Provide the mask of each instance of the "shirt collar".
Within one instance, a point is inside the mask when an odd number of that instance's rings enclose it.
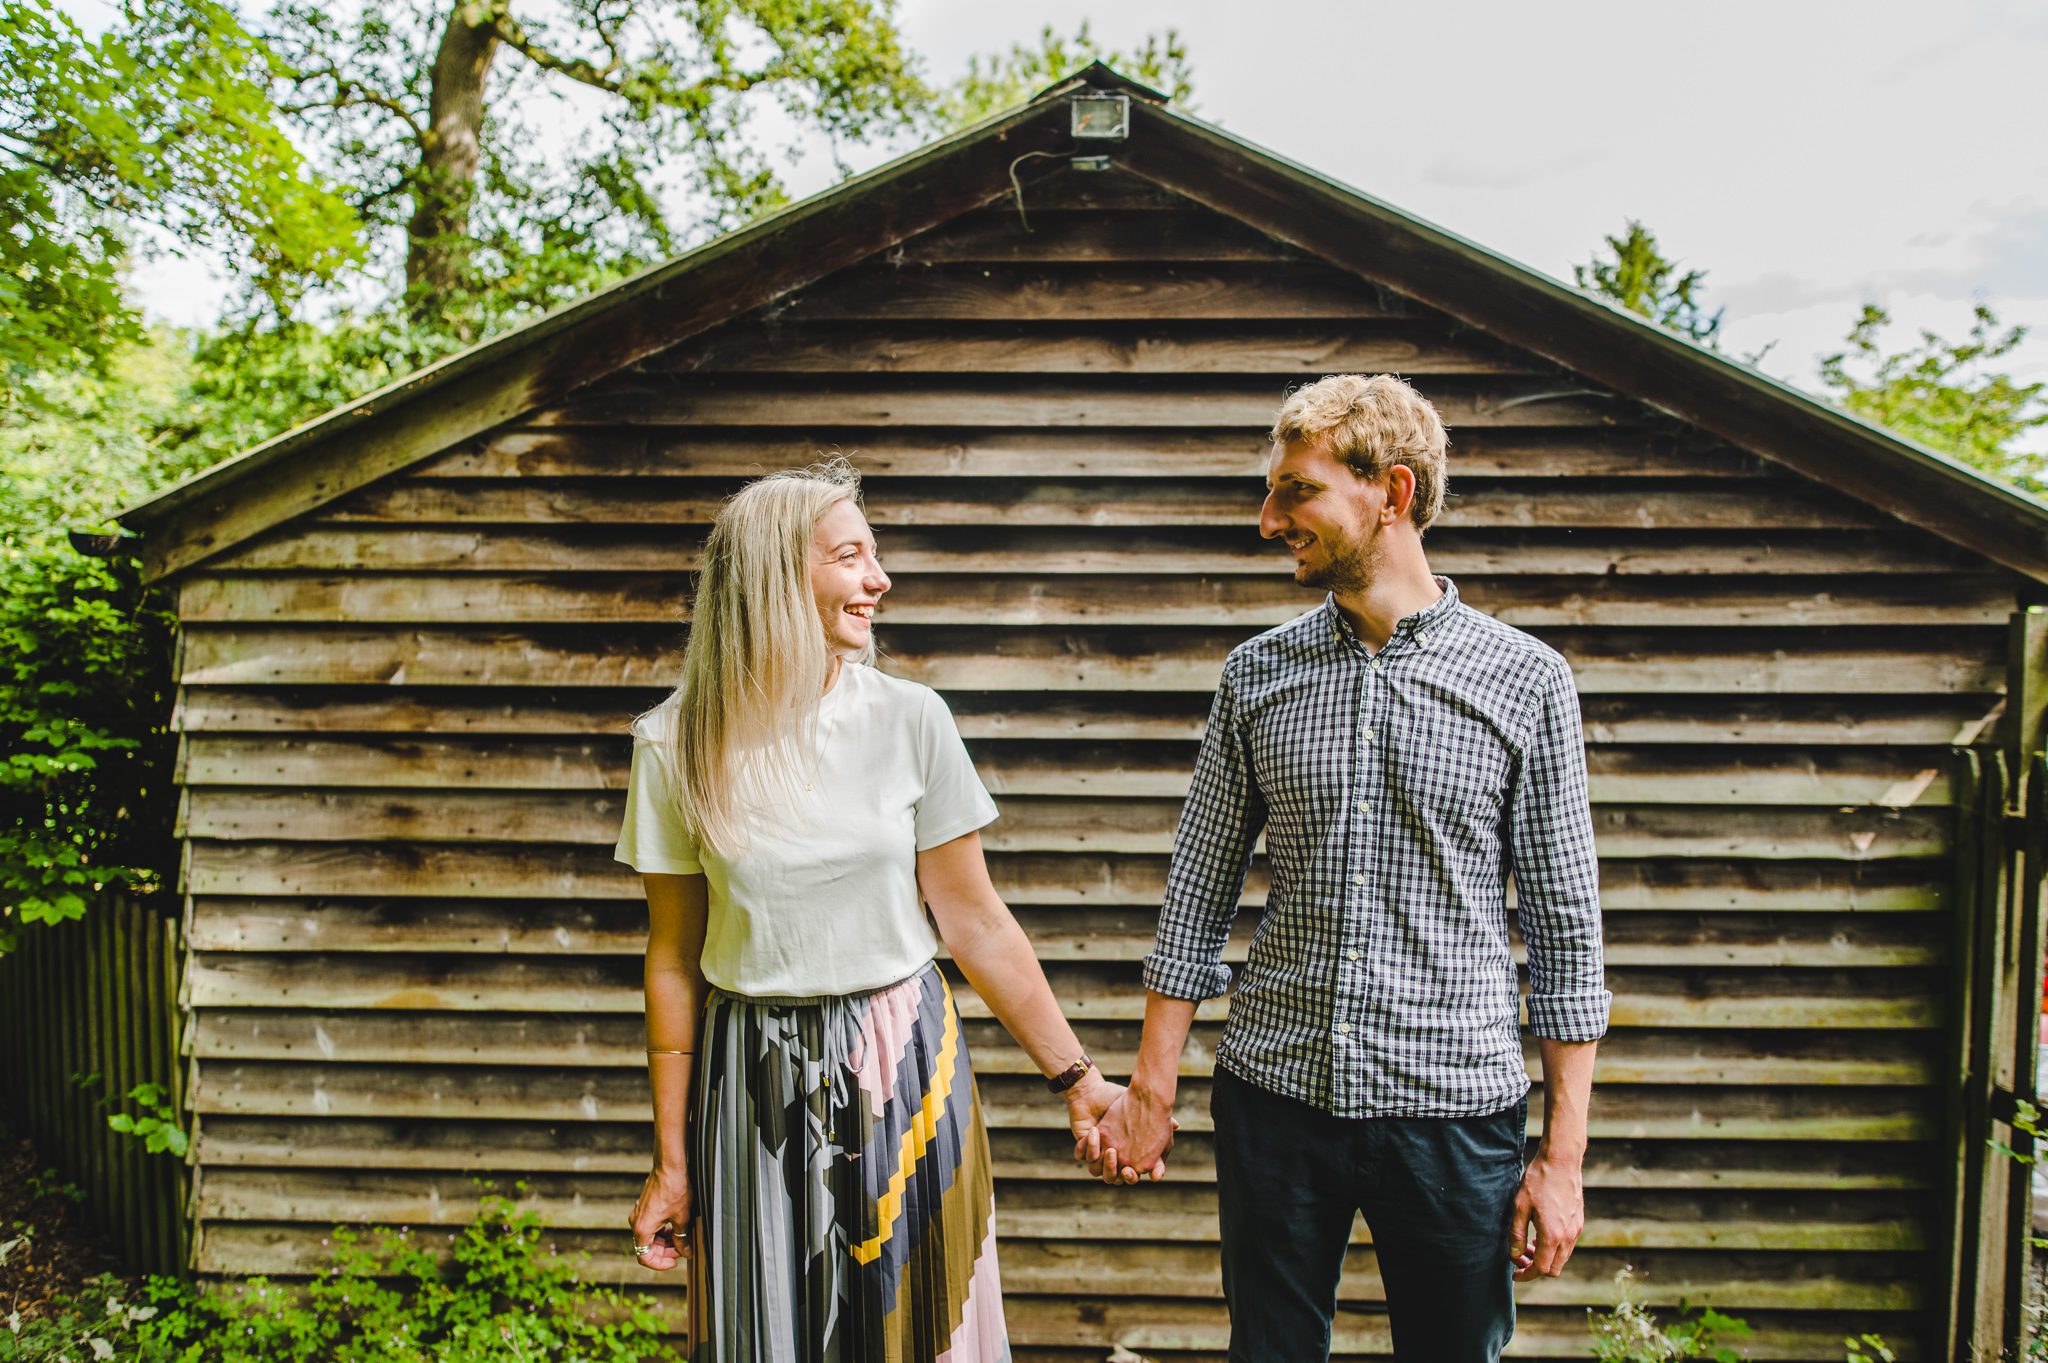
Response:
[[[1427,635],[1448,620],[1457,607],[1459,599],[1457,590],[1452,580],[1442,575],[1432,575],[1442,594],[1429,605],[1402,618],[1396,625],[1383,652],[1394,650],[1405,642],[1418,642],[1426,640]],[[1359,638],[1338,606],[1333,592],[1326,595],[1324,609],[1339,642],[1364,652],[1370,652]]]

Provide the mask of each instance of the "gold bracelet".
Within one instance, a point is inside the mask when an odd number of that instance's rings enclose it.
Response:
[[[650,1055],[694,1055],[695,1051],[657,1048],[649,1047],[645,1052]]]

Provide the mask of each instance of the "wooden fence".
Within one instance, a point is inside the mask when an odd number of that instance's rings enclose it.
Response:
[[[80,921],[26,929],[17,950],[0,961],[0,1106],[33,1140],[43,1161],[86,1192],[84,1210],[134,1270],[179,1273],[189,1262],[190,1233],[186,1210],[189,1179],[184,1161],[168,1153],[148,1153],[139,1137],[110,1130],[108,1116],[136,1110],[126,1095],[139,1084],[153,1083],[167,1091],[166,1106],[184,1112],[178,1028],[179,923],[151,902],[116,893],[105,897]]]

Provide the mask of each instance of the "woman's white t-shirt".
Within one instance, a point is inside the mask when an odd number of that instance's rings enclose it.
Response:
[[[908,978],[934,957],[938,946],[916,888],[916,854],[992,823],[998,812],[978,777],[944,701],[930,688],[849,662],[822,700],[816,723],[822,755],[795,807],[750,821],[746,847],[730,859],[700,845],[678,814],[678,782],[667,755],[669,712],[660,710],[638,720],[624,821],[614,856],[644,873],[703,874],[708,881],[709,915],[701,966],[706,980],[729,993],[752,996],[808,996],[869,992]]]

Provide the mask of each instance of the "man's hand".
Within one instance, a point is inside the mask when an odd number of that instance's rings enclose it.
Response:
[[[1552,1156],[1540,1145],[1536,1156],[1528,1166],[1516,1196],[1510,1228],[1510,1249],[1515,1281],[1525,1281],[1538,1274],[1551,1277],[1560,1276],[1585,1226],[1582,1167],[1578,1160]]]
[[[1077,1139],[1076,1157],[1107,1184],[1136,1184],[1143,1170],[1156,1182],[1165,1176],[1164,1156],[1170,1151],[1178,1124],[1172,1117],[1170,1099],[1163,1101],[1144,1088],[1135,1087],[1125,1091],[1099,1121],[1087,1139]]]
[[[1091,1068],[1083,1078],[1062,1095],[1068,1107],[1070,1131],[1076,1141],[1076,1157],[1080,1160],[1083,1148],[1090,1148],[1101,1119],[1125,1094],[1124,1086],[1111,1083],[1097,1070]]]

